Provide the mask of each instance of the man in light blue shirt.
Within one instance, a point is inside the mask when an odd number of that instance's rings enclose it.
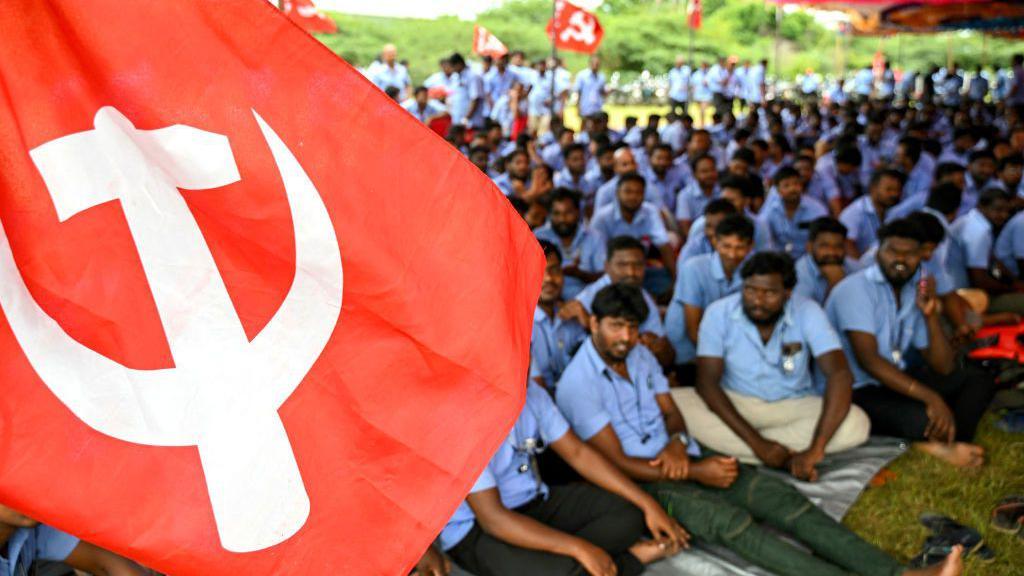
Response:
[[[644,178],[636,173],[629,173],[618,177],[616,201],[596,210],[590,224],[590,228],[603,239],[610,239],[619,236],[631,236],[638,239],[648,248],[656,248],[665,267],[674,277],[675,271],[674,255],[660,211],[654,205],[644,201],[646,182]]]
[[[94,574],[104,574],[110,576],[143,576],[149,572],[132,561],[83,541],[71,535],[41,524],[10,508],[0,504],[0,576],[27,576],[34,573],[33,562],[37,560],[62,562],[77,570]]]
[[[548,222],[534,231],[538,239],[550,242],[559,249],[562,268],[565,275],[565,288],[562,293],[563,299],[568,300],[573,298],[588,284],[598,279],[603,269],[606,249],[602,239],[598,237],[583,224],[580,211],[578,195],[568,189],[556,188],[551,194],[551,209]]]
[[[691,159],[690,167],[693,177],[687,185],[679,191],[675,204],[675,215],[681,234],[686,237],[693,222],[702,214],[707,203],[719,196],[717,163],[710,155],[703,155]]]
[[[604,75],[600,70],[600,57],[591,55],[588,68],[579,72],[576,77],[573,90],[578,96],[579,114],[581,118],[595,114],[602,111],[606,94],[606,80]]]
[[[508,95],[514,83],[519,80],[515,72],[508,67],[508,55],[504,55],[495,59],[493,68],[484,75],[483,79],[485,92],[489,111],[504,96]]]
[[[453,73],[449,78],[448,88],[449,92],[447,99],[448,110],[453,123],[472,128],[482,128],[484,117],[484,91],[483,82],[479,75],[467,66],[463,57],[456,52],[449,59]]]
[[[563,167],[554,174],[553,185],[557,188],[565,188],[577,192],[580,196],[582,202],[592,206],[598,186],[594,178],[589,178],[586,169],[586,151],[584,146],[578,143],[574,143],[562,148],[563,162]]]
[[[1005,225],[997,238],[994,248],[994,256],[1018,279],[1024,269],[1021,265],[1024,260],[1024,210],[1013,216]]]
[[[421,122],[425,124],[441,116],[447,112],[446,108],[438,101],[429,99],[427,87],[417,86],[413,93],[413,98],[408,100],[402,104],[403,108]]]
[[[527,386],[525,404],[514,426],[441,533],[440,545],[460,566],[475,574],[502,576],[529,574],[567,575],[588,572],[636,576],[644,571],[644,564],[669,556],[687,543],[688,535],[651,497],[573,433],[546,390],[531,382]],[[549,447],[592,484],[581,483],[550,487],[541,480],[536,457]],[[655,541],[640,541],[646,526],[654,532]]]
[[[854,92],[862,102],[869,99],[874,89],[874,74],[870,65],[866,65],[856,73],[854,80]]]
[[[795,264],[797,282],[792,294],[812,300],[823,307],[830,290],[849,273],[852,267],[847,264],[845,242],[847,230],[838,220],[830,217],[822,217],[810,223],[805,254]]]
[[[407,69],[401,64],[397,62],[397,48],[392,44],[388,44],[383,47],[381,54],[382,61],[370,71],[370,79],[380,90],[385,91],[389,88],[396,88],[398,92],[397,100],[402,101],[410,97],[409,91],[411,87],[411,81]]]
[[[839,220],[848,229],[847,242],[847,253],[850,258],[857,259],[877,242],[877,232],[886,219],[886,212],[898,203],[902,193],[903,176],[900,172],[890,169],[882,169],[875,172],[871,180],[868,193],[850,204],[839,216]]]
[[[670,395],[667,382],[651,355],[637,344],[638,320],[648,313],[643,299],[637,288],[619,285],[604,288],[595,298],[590,337],[563,374],[556,391],[556,400],[576,434],[665,505],[698,538],[729,548],[756,565],[783,576],[839,576],[852,572],[893,576],[906,573],[893,559],[866,543],[818,509],[790,485],[731,458],[714,455],[702,458],[700,446],[687,437],[686,422]],[[760,521],[781,529],[816,551],[807,555],[765,528]]]
[[[751,252],[753,245],[754,226],[744,215],[734,214],[723,219],[715,229],[714,253],[698,256],[685,262],[680,270],[666,315],[666,332],[675,352],[677,366],[682,377],[681,382],[692,382],[692,363],[696,355],[696,344],[699,325],[705,309],[713,302],[739,290],[741,284],[739,267]]]
[[[531,351],[532,366],[537,371],[536,382],[546,388],[553,388],[558,379],[582,341],[586,338],[586,332],[583,326],[573,318],[563,319],[560,314],[564,279],[560,249],[555,244],[541,239],[540,244],[545,253],[546,263],[539,301],[534,315]]]
[[[649,167],[645,176],[647,183],[645,195],[646,201],[650,202],[668,214],[674,213],[678,191],[683,187],[685,180],[680,170],[674,167],[672,148],[667,144],[658,144],[652,149],[649,160]]]
[[[916,223],[904,219],[891,222],[879,229],[879,244],[875,264],[846,278],[834,288],[826,303],[826,311],[833,326],[840,334],[846,356],[854,375],[854,402],[868,414],[875,434],[907,438],[915,441],[915,447],[958,466],[977,467],[984,462],[983,449],[969,442],[995,391],[992,379],[983,371],[970,367],[959,367],[939,317],[940,308],[933,279],[922,277],[920,267],[923,233]]]
[[[654,300],[647,292],[642,290],[645,262],[644,246],[634,238],[627,236],[612,238],[608,245],[605,275],[582,290],[573,301],[566,304],[562,311],[564,318],[574,318],[582,325],[589,326],[589,316],[593,299],[600,290],[609,285],[616,284],[624,284],[640,288],[650,311],[641,324],[641,342],[647,346],[663,365],[672,365],[672,348],[666,337],[665,328]]]
[[[805,252],[808,239],[808,229],[811,222],[828,214],[828,208],[804,194],[804,182],[796,168],[785,166],[777,171],[774,179],[776,192],[765,204],[757,218],[768,229],[774,245],[794,259],[800,258]]]
[[[614,176],[606,182],[597,188],[594,203],[594,208],[598,209],[613,204],[616,199],[616,195],[619,185],[619,178],[625,174],[638,173],[638,164],[632,149],[624,145],[620,145],[614,150],[613,161],[613,168]],[[646,193],[645,194],[645,200],[647,200]]]
[[[690,98],[690,86],[691,68],[687,65],[684,57],[680,55],[676,57],[674,68],[670,69],[668,74],[669,90],[668,95],[671,112],[681,115],[687,113],[688,105]]]
[[[742,292],[722,298],[708,307],[701,321],[698,340],[696,389],[681,389],[673,396],[701,444],[745,462],[783,469],[802,480],[815,480],[815,467],[827,453],[844,451],[862,444],[868,438],[869,424],[866,414],[850,405],[852,378],[838,337],[820,306],[812,300],[791,294],[797,279],[791,258],[780,252],[761,252],[750,257],[741,268]],[[812,373],[812,361],[826,381],[823,399],[817,390]]]

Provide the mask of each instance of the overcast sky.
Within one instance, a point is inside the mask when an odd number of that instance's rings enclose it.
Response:
[[[454,15],[467,20],[473,20],[478,13],[500,4],[503,0],[375,0],[371,2],[364,0],[313,0],[319,8],[326,10],[333,10],[345,13],[381,16],[393,16],[427,18],[434,18],[446,15]]]

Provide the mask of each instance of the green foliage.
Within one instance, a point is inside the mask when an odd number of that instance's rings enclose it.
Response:
[[[658,74],[669,70],[678,54],[688,55],[692,37],[686,25],[686,0],[605,0],[598,13],[606,33],[600,51],[608,69],[621,71],[627,79],[646,69]],[[895,38],[839,38],[821,26],[810,15],[800,11],[784,14],[779,26],[781,73],[790,78],[809,67],[823,74],[834,74],[842,60],[836,46],[842,46],[847,70],[870,63],[876,50],[883,50],[898,67],[919,69],[946,63],[947,37],[903,35]],[[327,46],[354,65],[368,65],[386,42],[397,44],[401,58],[409,60],[414,83],[422,80],[437,69],[437,60],[456,51],[469,55],[474,25],[451,17],[429,20],[366,17],[331,13],[341,29],[340,34],[319,37]],[[697,62],[730,55],[752,60],[775,57],[775,7],[760,0],[704,0],[703,28],[692,34],[693,57]],[[492,31],[510,48],[524,50],[532,60],[551,53],[545,26],[551,15],[552,2],[546,0],[511,0],[479,16],[478,22]],[[961,67],[973,68],[982,63],[1006,65],[1012,52],[1021,50],[1010,41],[990,39],[986,42],[976,33],[957,33],[952,39],[953,54]],[[586,55],[562,54],[570,71],[585,67]]]

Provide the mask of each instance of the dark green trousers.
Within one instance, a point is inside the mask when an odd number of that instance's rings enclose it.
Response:
[[[789,484],[758,471],[754,466],[741,465],[737,480],[727,489],[706,488],[693,482],[657,482],[642,486],[649,493],[696,538],[724,546],[734,551],[750,562],[782,576],[897,576],[905,570],[898,562],[826,515]],[[768,531],[759,523],[763,523],[783,532],[806,545],[815,553],[810,554]]]

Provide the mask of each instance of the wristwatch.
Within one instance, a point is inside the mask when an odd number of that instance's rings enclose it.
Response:
[[[673,437],[680,441],[685,447],[689,447],[690,440],[686,433],[680,432]]]

